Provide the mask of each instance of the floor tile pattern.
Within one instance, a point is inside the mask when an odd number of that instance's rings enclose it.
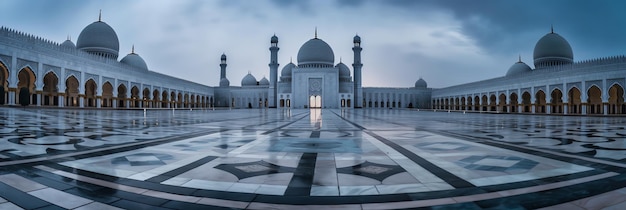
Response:
[[[150,110],[146,111],[116,110],[27,109],[0,108],[0,209],[237,209],[252,208],[288,209],[299,208],[361,209],[411,208],[488,209],[601,209],[620,209],[626,205],[626,139],[626,117],[597,117],[444,113],[428,111],[385,109],[307,110],[274,109],[214,110]]]

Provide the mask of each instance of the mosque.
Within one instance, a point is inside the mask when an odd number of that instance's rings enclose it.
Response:
[[[520,59],[509,68],[505,75],[500,77],[438,89],[432,91],[432,109],[505,113],[533,113],[563,115],[610,115],[626,113],[626,104],[624,104],[624,87],[626,80],[626,57],[622,55],[575,62],[572,48],[567,40],[552,30],[536,42],[533,54],[534,70]]]
[[[227,55],[221,55],[219,86],[209,86],[150,71],[146,62],[135,52],[134,45],[128,54],[118,61],[120,47],[116,31],[99,17],[97,21],[90,24],[82,30],[75,44],[69,40],[59,43],[5,27],[0,28],[0,105],[17,105],[24,101],[32,106],[123,109],[140,108],[210,108],[215,107],[238,108],[412,108],[457,111],[467,111],[505,113],[538,113],[545,114],[592,115],[625,114],[624,85],[626,81],[626,57],[618,56],[574,62],[572,47],[562,36],[552,31],[544,36],[536,43],[534,51],[534,70],[520,59],[511,66],[504,76],[443,88],[429,88],[425,80],[419,78],[411,88],[362,87],[361,36],[353,37],[353,62],[350,67],[341,61],[335,63],[335,55],[330,45],[316,35],[300,47],[297,56],[297,63],[290,62],[282,67],[279,75],[279,38],[275,35],[270,38],[269,78],[258,79],[250,73],[241,79],[240,86],[232,85],[227,77]]]
[[[341,61],[335,64],[335,56],[331,47],[316,35],[302,45],[297,56],[297,65],[291,62],[283,67],[278,78],[278,37],[274,35],[270,39],[270,49],[271,55],[269,64],[270,78],[257,79],[250,73],[241,80],[241,86],[232,86],[226,76],[227,58],[225,54],[221,56],[220,85],[215,87],[199,84],[149,70],[147,63],[136,53],[133,45],[130,53],[118,61],[119,51],[119,40],[113,28],[102,20],[100,15],[97,21],[90,24],[82,30],[75,44],[69,39],[60,44],[49,40],[4,27],[0,28],[0,81],[4,81],[0,87],[0,105],[17,105],[24,102],[32,106],[54,107],[105,108],[127,109],[132,108],[203,108],[218,107],[241,108],[355,108],[370,107],[399,108],[430,108],[430,90],[424,80],[420,78],[413,87],[401,88],[362,88],[361,37],[355,36],[353,40],[354,62],[352,66],[352,75],[349,67]]]

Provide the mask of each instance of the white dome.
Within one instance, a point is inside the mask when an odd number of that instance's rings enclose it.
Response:
[[[75,49],[76,47],[76,46],[72,41],[68,39],[68,40],[65,41],[59,46],[63,47]]]
[[[573,63],[573,52],[571,47],[569,43],[561,36],[556,33],[551,32],[542,37],[536,44],[535,46],[533,55],[535,68],[554,65],[570,64]]]
[[[259,81],[259,85],[262,86],[269,86],[270,84],[269,80],[264,77]]]
[[[128,65],[142,69],[148,70],[148,68],[146,62],[137,54],[133,52],[125,56],[120,62]]]
[[[337,67],[339,71],[339,77],[342,78],[349,78],[350,76],[350,70],[348,66],[341,62],[336,65],[336,69]]]
[[[415,83],[415,88],[427,88],[427,84],[425,80],[421,78],[419,78]]]
[[[292,70],[295,66],[296,68],[295,64],[294,64],[290,62],[290,63],[283,67],[283,69],[281,71],[281,77],[291,77],[292,75]]]
[[[532,70],[529,66],[520,60],[520,61],[517,62],[510,67],[506,74],[506,76],[516,75],[521,74],[527,72],[531,72]]]
[[[119,41],[115,31],[106,23],[101,21],[97,21],[89,25],[83,29],[78,38],[76,45],[77,49],[111,58],[117,59],[119,52]]]
[[[313,66],[332,67],[334,64],[334,54],[332,49],[327,43],[320,39],[314,38],[304,43],[300,49],[297,56],[298,66],[301,67]]]
[[[257,85],[257,81],[255,77],[249,73],[242,79],[241,84],[241,86],[255,86]]]

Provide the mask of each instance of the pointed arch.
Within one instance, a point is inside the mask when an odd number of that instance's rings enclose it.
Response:
[[[168,94],[167,90],[163,90],[162,94],[161,95],[161,108],[169,108],[168,105]]]
[[[0,59],[0,105],[7,103],[8,99],[8,90],[9,81],[8,83],[9,75],[9,71],[6,65]]]
[[[102,107],[112,107],[113,105],[113,97],[114,99],[113,92],[113,85],[109,82],[107,81],[102,85],[101,104]]]
[[[124,84],[120,84],[117,88],[117,98],[118,108],[127,108],[127,103],[128,99],[127,92],[127,88]]]
[[[505,93],[501,93],[498,97],[499,97],[498,110],[498,111],[503,112],[509,112],[507,108],[507,97]]]
[[[92,79],[88,79],[85,83],[85,90],[84,88],[85,93],[84,94],[85,102],[84,106],[87,107],[95,107],[97,106],[96,101],[97,103],[97,93],[98,87],[96,82]]]
[[[554,88],[551,93],[551,102],[550,100],[551,108],[551,113],[562,113],[564,112],[563,103],[563,95],[562,91],[558,88]]]
[[[131,95],[130,106],[134,108],[140,108],[140,102],[141,100],[139,96],[139,88],[136,86],[132,86],[131,91]]]
[[[155,88],[152,93],[152,98],[151,107],[155,108],[159,108],[161,104],[159,103],[160,99],[160,93],[158,89],[156,88]]]
[[[178,108],[177,105],[178,99],[175,91],[173,89],[170,94],[170,101],[171,99],[170,106],[172,108]]]
[[[519,112],[519,101],[518,97],[519,97],[517,93],[516,92],[512,92],[511,94],[510,92],[510,104],[509,102],[510,107],[510,111],[511,113],[515,113]]]
[[[581,112],[581,94],[580,90],[576,87],[572,87],[568,92],[568,113],[575,114],[580,114]]]
[[[46,73],[43,79],[43,84],[44,82],[42,97],[43,102],[42,105],[47,106],[58,106],[58,76],[52,71],[48,71],[50,72]]]
[[[29,103],[27,104],[36,104],[37,102],[35,91],[35,89],[36,77],[34,71],[28,66],[26,66],[18,71],[18,82],[17,87],[16,102],[20,102],[20,95],[21,91],[28,91],[29,99]]]
[[[588,114],[603,114],[604,110],[603,107],[602,96],[602,92],[601,88],[596,85],[593,85],[588,88],[587,93],[587,102],[586,100],[587,106],[587,110],[586,110]]]
[[[489,111],[496,111],[497,107],[497,98],[495,94],[490,94],[489,99]]]
[[[608,96],[609,94],[608,103],[608,114],[622,114],[626,113],[626,106],[624,103],[624,89],[620,84],[616,83],[613,83],[608,90]]]
[[[535,94],[535,112],[538,113],[546,113],[546,95],[544,91],[542,90],[538,90]]]
[[[483,111],[487,111],[488,109],[489,103],[489,99],[487,95],[483,94],[481,98],[482,98],[481,101],[481,109],[479,110]]]
[[[183,94],[179,92],[177,98],[178,98],[177,101],[177,108],[184,108],[183,106],[184,100],[183,98]]]
[[[65,106],[71,107],[75,107],[79,106],[79,85],[80,85],[79,81],[74,75],[68,77],[65,81],[65,87],[66,85],[65,94],[66,97]]]

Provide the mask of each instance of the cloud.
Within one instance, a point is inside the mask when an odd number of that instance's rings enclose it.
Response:
[[[62,43],[69,33],[75,41],[83,27],[97,20],[98,10],[102,9],[104,21],[115,29],[120,39],[120,59],[128,53],[133,44],[152,70],[206,85],[216,86],[219,82],[219,57],[223,52],[228,55],[228,79],[236,86],[249,70],[259,79],[269,75],[269,39],[275,33],[279,38],[279,70],[293,57],[295,62],[299,47],[313,36],[314,27],[319,28],[319,37],[331,45],[338,61],[340,57],[348,65],[352,63],[352,38],[357,32],[363,40],[363,86],[386,86],[409,87],[421,76],[433,87],[442,87],[502,76],[521,54],[523,61],[532,66],[532,52],[536,41],[549,31],[551,25],[572,44],[576,60],[623,54],[626,47],[626,18],[621,10],[626,7],[626,2],[616,1],[554,0],[503,1],[491,0],[481,1],[445,0],[415,1],[411,0],[365,1],[344,0],[332,1],[287,1],[283,0],[251,1],[228,0],[214,1],[186,0],[182,1],[150,0],[128,1],[66,1],[15,1],[0,1],[0,7],[7,8],[0,15],[0,24]]]

